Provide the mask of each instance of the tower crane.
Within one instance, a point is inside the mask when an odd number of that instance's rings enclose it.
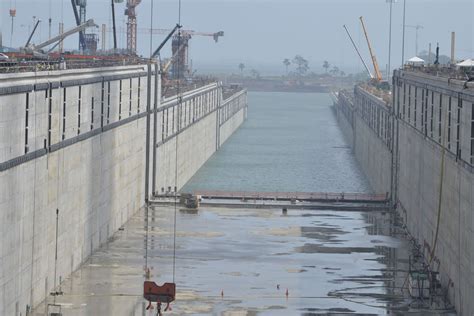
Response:
[[[127,27],[127,48],[128,52],[132,54],[136,54],[137,48],[137,21],[136,8],[141,2],[141,0],[127,0],[125,14],[128,18]]]
[[[375,76],[375,80],[376,78],[377,82],[381,82],[383,80],[377,60],[375,55],[372,49],[366,28],[364,22],[363,18],[361,15],[360,19],[363,29],[367,42],[369,50],[372,60],[374,68]]]
[[[224,32],[223,31],[215,32],[216,33],[208,32],[200,32],[192,30],[180,30],[180,31],[182,35],[197,36],[206,36],[213,37],[214,40],[217,44],[219,37],[224,36]],[[139,28],[140,33],[150,34],[167,34],[172,30],[170,29],[153,29]]]
[[[172,62],[172,66],[171,71],[175,79],[183,78],[184,74],[189,73],[189,43],[190,39],[194,36],[205,36],[212,37],[217,44],[219,37],[225,36],[223,31],[213,32],[200,32],[192,30],[180,30],[172,37],[172,56],[170,62]],[[139,28],[140,33],[151,34],[168,34],[172,29],[153,29]],[[169,63],[167,64],[166,69],[169,67]]]
[[[98,39],[97,35],[92,33],[86,34],[83,28],[79,33],[79,49],[82,51],[90,51],[95,52],[97,49],[97,45]],[[87,0],[71,0],[71,2],[77,26],[83,25],[87,22],[86,18],[86,14]],[[78,13],[77,7],[79,7],[79,11]]]

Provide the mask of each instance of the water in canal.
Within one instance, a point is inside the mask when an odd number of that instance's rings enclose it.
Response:
[[[423,311],[400,290],[406,281],[408,258],[412,248],[395,216],[381,212],[357,212],[318,210],[290,210],[284,215],[281,210],[202,208],[196,213],[177,211],[177,238],[175,279],[178,291],[177,299],[168,315],[257,315],[378,314],[415,312],[432,316],[433,311]],[[339,129],[327,94],[249,93],[249,113],[247,121],[186,185],[183,191],[206,190],[368,192],[369,187]],[[63,306],[63,315],[154,315],[155,311],[146,310],[141,294],[143,281],[145,221],[144,212],[139,212],[114,237],[112,241],[95,253],[86,264],[63,283],[64,296],[57,298]],[[173,281],[173,241],[174,207],[157,207],[149,210],[148,263],[152,268],[152,279],[159,283]]]
[[[279,93],[249,92],[249,111],[248,119],[242,126],[186,185],[182,191],[191,191],[195,189],[208,190],[254,191],[341,192],[364,192],[369,190],[367,182],[358,167],[350,148],[345,141],[331,108],[332,100],[328,94],[314,93]]]

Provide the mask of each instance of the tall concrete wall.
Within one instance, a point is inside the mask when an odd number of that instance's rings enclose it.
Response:
[[[404,219],[409,231],[422,247],[427,262],[431,262],[431,269],[440,273],[440,280],[450,300],[461,315],[474,315],[474,266],[472,262],[474,258],[474,84],[414,71],[405,70],[394,72],[393,99],[389,109],[383,100],[375,96],[372,90],[356,87],[354,93],[341,92],[336,107],[341,127],[353,140],[355,154],[375,191],[388,188],[397,209]],[[380,133],[383,123],[389,131]],[[387,118],[380,114],[386,110]],[[430,257],[434,248],[434,258]]]
[[[474,85],[459,81],[412,71],[396,71],[394,78],[394,109],[398,124],[397,189],[399,211],[403,214],[409,230],[423,247],[427,259],[434,248],[433,269],[439,270],[442,284],[447,290],[449,299],[455,306],[460,315],[474,315],[474,307],[474,229]],[[443,177],[440,173],[444,169]]]
[[[217,139],[220,130],[228,128],[226,124],[218,128],[217,119],[221,107],[228,104],[222,98],[221,87],[216,83],[184,93],[180,103],[177,98],[161,100],[159,90],[155,101],[154,93],[150,93],[151,110],[147,116],[147,67],[142,65],[111,68],[30,73],[0,76],[0,214],[0,315],[25,315],[27,310],[45,299],[58,283],[76,269],[144,204],[145,194],[146,129],[148,116],[152,135],[155,130],[154,118],[156,114],[156,169],[150,168],[150,177],[155,172],[156,188],[174,185],[174,155],[178,144],[178,189],[182,186],[218,148]],[[153,134],[150,140],[150,166],[153,165]],[[246,93],[242,91],[243,106],[237,113],[246,107]],[[151,75],[150,86],[155,88],[155,75]]]
[[[352,147],[357,161],[366,175],[373,191],[377,193],[390,194],[391,190],[391,183],[392,171],[391,166],[392,162],[391,145],[390,137],[391,137],[390,111],[383,100],[371,95],[362,89],[356,87],[355,94],[341,92],[339,96],[339,101],[336,107],[336,111],[339,124],[346,138]]]

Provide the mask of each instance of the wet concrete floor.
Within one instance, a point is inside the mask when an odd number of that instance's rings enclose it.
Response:
[[[246,209],[201,208],[197,213],[177,211],[177,219],[175,281],[177,285],[177,299],[168,315],[253,315],[376,314],[411,314],[418,315],[451,314],[447,311],[428,311],[418,307],[424,305],[408,298],[407,290],[401,292],[408,270],[408,258],[412,248],[393,214],[384,212],[363,212],[291,210],[285,215],[280,210]],[[148,265],[151,269],[152,280],[160,284],[173,281],[173,241],[174,207],[154,207],[149,210],[148,239],[144,211],[139,212],[77,271],[60,285],[64,295],[57,297],[56,304],[61,305],[62,315],[155,315],[157,311],[145,310],[146,303],[141,297],[144,278],[145,254],[147,247]],[[35,310],[35,315],[42,315],[46,309],[46,303]],[[47,303],[53,303],[53,298],[49,297]]]

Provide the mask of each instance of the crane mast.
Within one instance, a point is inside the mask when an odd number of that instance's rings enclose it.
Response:
[[[372,60],[374,68],[375,73],[375,77],[378,82],[382,81],[383,80],[378,63],[376,59],[376,57],[372,49],[366,28],[364,22],[363,18],[361,15],[360,19],[363,29],[367,42],[369,50]]]
[[[132,54],[136,54],[137,50],[137,21],[136,8],[141,2],[141,0],[127,0],[127,3],[125,13],[128,17],[127,28],[127,48],[128,52]]]

